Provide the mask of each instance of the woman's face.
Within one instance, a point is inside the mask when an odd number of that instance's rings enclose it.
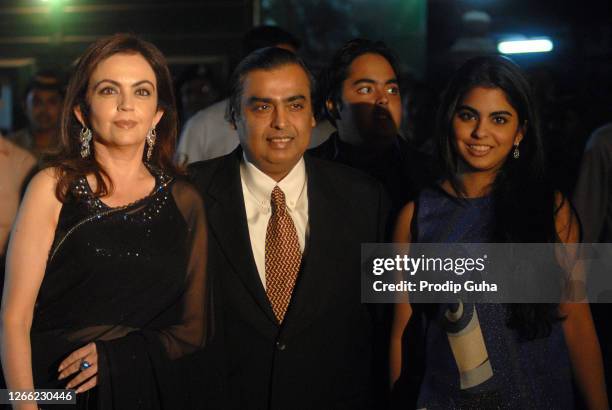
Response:
[[[101,144],[109,147],[144,146],[145,137],[150,130],[155,127],[163,115],[163,111],[158,110],[158,100],[156,76],[152,68],[142,55],[136,53],[132,54],[118,53],[100,62],[92,73],[88,83],[87,98],[90,107],[89,122],[93,132],[95,144]],[[74,110],[77,117],[82,124],[84,123],[80,107],[76,106]]]
[[[523,137],[523,129],[515,109],[508,101],[504,92],[498,88],[476,87],[467,92],[459,104],[453,118],[452,125],[454,133],[456,149],[459,156],[468,167],[475,171],[498,171],[507,158],[514,145],[519,144]]]

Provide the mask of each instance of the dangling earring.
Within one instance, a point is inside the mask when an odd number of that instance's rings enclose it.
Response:
[[[80,152],[82,158],[84,159],[90,156],[90,143],[92,139],[92,133],[90,129],[86,127],[82,127],[80,134],[81,151]]]
[[[518,159],[520,156],[519,147],[518,149],[518,144],[514,146],[513,154],[513,158],[516,159]]]
[[[147,157],[147,162],[149,162],[152,156],[154,147],[156,140],[156,132],[155,128],[151,128],[149,132],[146,137],[146,141],[148,146],[147,150],[146,159]]]

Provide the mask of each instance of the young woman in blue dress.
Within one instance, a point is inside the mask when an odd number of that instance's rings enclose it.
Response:
[[[421,192],[416,201],[406,204],[398,219],[394,236],[396,242],[447,243],[458,242],[571,243],[580,242],[580,225],[569,201],[549,184],[537,118],[528,82],[517,66],[505,57],[492,56],[471,59],[457,71],[444,92],[437,116],[437,141],[443,172],[442,178],[437,185]],[[406,356],[402,339],[410,319],[420,319],[423,336],[423,376],[418,392],[417,408],[553,408],[557,409],[574,408],[578,401],[572,390],[574,384],[578,387],[582,401],[590,409],[608,409],[600,349],[587,303],[561,304],[466,304],[462,307],[463,317],[454,319],[478,330],[462,333],[448,321],[448,305],[440,304],[423,309],[420,305],[396,304],[391,340],[391,379],[394,384],[412,363],[401,363]]]

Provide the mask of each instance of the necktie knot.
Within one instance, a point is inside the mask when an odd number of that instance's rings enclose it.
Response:
[[[278,214],[284,214],[286,210],[286,204],[285,195],[281,189],[277,186],[275,186],[271,194],[271,202],[273,213]]]

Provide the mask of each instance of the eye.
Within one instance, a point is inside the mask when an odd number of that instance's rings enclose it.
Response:
[[[388,87],[386,91],[387,91],[388,94],[393,95],[399,95],[400,92],[399,87],[395,86],[390,86],[392,87]]]
[[[360,94],[366,95],[371,93],[372,92],[372,88],[369,86],[365,86],[358,89],[357,88],[357,93]]]
[[[465,121],[475,120],[476,118],[476,116],[472,113],[468,111],[461,111],[457,113],[457,116],[460,120]]]
[[[305,106],[301,103],[291,103],[290,105],[290,109],[293,111],[299,111],[303,109],[304,107]]]
[[[253,111],[258,112],[264,112],[268,111],[272,108],[270,104],[261,104],[253,106]]]
[[[115,88],[111,87],[105,87],[101,89],[100,89],[99,93],[103,95],[112,95],[117,93],[117,91]]]
[[[151,91],[145,88],[140,88],[135,91],[135,94],[139,96],[149,96],[151,95]]]
[[[492,120],[495,124],[502,125],[507,123],[509,119],[503,116],[496,116],[492,118]]]

